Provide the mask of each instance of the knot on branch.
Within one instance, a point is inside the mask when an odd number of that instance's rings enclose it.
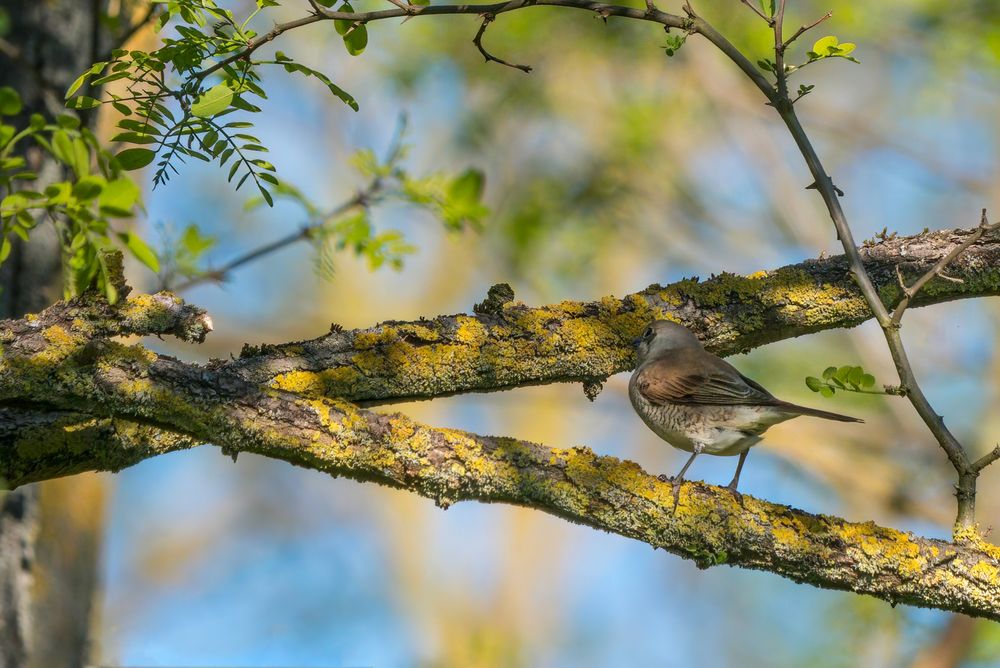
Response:
[[[473,308],[474,313],[482,315],[489,314],[501,314],[504,305],[513,301],[515,295],[513,290],[509,284],[505,283],[498,283],[489,288],[487,296],[483,302],[475,304]]]
[[[172,335],[184,341],[201,343],[213,328],[212,320],[203,309],[186,303],[168,291],[154,294],[141,294],[129,297],[114,304],[90,295],[67,301],[60,301],[38,314],[30,314],[21,319],[0,321],[0,339],[16,346],[37,339],[48,342],[56,328],[77,343],[117,336]],[[128,294],[130,288],[121,280],[121,294]]]
[[[585,395],[589,401],[593,402],[602,390],[606,378],[595,378],[597,377],[588,379],[583,382],[583,390]]]

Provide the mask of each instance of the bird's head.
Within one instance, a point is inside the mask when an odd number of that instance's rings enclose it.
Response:
[[[632,341],[637,350],[638,362],[640,364],[647,359],[655,357],[665,352],[677,350],[695,350],[703,348],[701,343],[691,331],[682,325],[666,320],[654,320],[646,327],[641,335]]]

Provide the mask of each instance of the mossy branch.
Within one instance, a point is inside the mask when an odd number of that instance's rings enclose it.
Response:
[[[117,470],[162,453],[211,441],[232,457],[245,450],[338,476],[393,486],[433,499],[442,507],[466,499],[522,505],[648,543],[707,566],[724,563],[771,572],[820,587],[856,591],[887,600],[1000,619],[1000,550],[968,531],[957,544],[924,538],[887,528],[816,515],[748,497],[739,506],[726,490],[702,484],[685,483],[675,507],[670,487],[632,463],[596,455],[585,448],[555,449],[528,442],[419,425],[402,415],[379,415],[343,400],[313,396],[256,380],[246,365],[292,353],[287,345],[232,363],[190,364],[108,339],[119,334],[172,334],[198,342],[212,328],[206,313],[168,294],[135,296],[114,306],[95,301],[60,303],[35,316],[0,323],[0,474],[15,485],[86,470]],[[517,340],[529,340],[536,365],[565,370],[584,363],[588,348],[628,368],[625,340],[640,323],[662,312],[682,319],[709,318],[697,328],[720,352],[866,318],[846,280],[846,264],[832,257],[750,277],[721,276],[702,283],[692,280],[627,297],[584,304],[570,302],[536,309],[505,303],[474,316],[457,316],[418,323],[388,323],[372,330],[344,334],[373,360],[382,355],[389,378],[403,378],[420,348],[438,346],[437,355],[452,351],[452,365],[466,368],[465,389],[486,389],[489,377],[497,387],[505,383],[488,357],[478,365],[448,347],[464,345],[495,360],[520,357]],[[889,240],[863,249],[874,275],[886,277],[887,302],[897,297],[896,265],[918,270],[965,237],[963,231]],[[998,292],[997,242],[983,237],[954,268],[967,282],[931,284],[921,293],[927,302]],[[414,364],[412,373],[434,392],[433,372]],[[803,310],[814,316],[795,320]]]
[[[888,601],[949,610],[1000,620],[1000,550],[973,536],[958,544],[920,537],[888,528],[817,515],[745,496],[741,506],[726,489],[695,483],[684,483],[675,506],[672,488],[634,463],[597,455],[585,448],[556,449],[529,442],[424,426],[400,414],[381,415],[340,400],[303,398],[283,391],[253,387],[230,377],[114,343],[71,351],[61,336],[52,350],[8,353],[0,367],[0,397],[14,393],[62,412],[96,406],[139,431],[149,422],[187,437],[160,446],[107,436],[96,421],[89,438],[68,435],[64,443],[44,442],[28,431],[7,441],[0,451],[0,471],[12,482],[21,483],[59,473],[53,462],[63,455],[70,462],[66,470],[116,470],[163,451],[212,440],[228,455],[249,451],[330,474],[407,490],[431,499],[443,508],[462,500],[508,503],[534,508],[568,520],[644,542],[694,561],[701,567],[723,564],[768,571],[814,586],[868,594]],[[20,380],[12,375],[12,369],[21,369]]]
[[[319,339],[274,346],[245,347],[240,359],[228,364],[230,369],[246,381],[314,396],[338,397],[369,405],[558,382],[592,383],[633,367],[631,341],[652,318],[670,318],[691,327],[714,353],[725,356],[776,341],[833,328],[853,327],[873,317],[843,255],[812,260],[746,276],[724,273],[704,281],[688,279],[666,286],[654,286],[622,298],[607,297],[591,302],[566,302],[534,308],[512,301],[468,315],[453,315],[407,322],[392,321],[362,330],[342,330],[337,327]],[[959,230],[889,238],[864,245],[859,251],[884,303],[893,305],[903,297],[896,269],[910,276],[921,275],[975,232]],[[963,283],[935,279],[914,300],[915,305],[927,305],[960,298],[1000,295],[1000,238],[993,233],[978,240],[951,265],[951,273]]]

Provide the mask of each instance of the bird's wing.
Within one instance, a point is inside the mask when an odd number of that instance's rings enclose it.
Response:
[[[640,371],[636,381],[636,388],[647,401],[654,404],[710,404],[771,405],[777,402],[774,396],[757,383],[743,376],[733,367],[720,358],[703,351],[676,351],[646,363]]]

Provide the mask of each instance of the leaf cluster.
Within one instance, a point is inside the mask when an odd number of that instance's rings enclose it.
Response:
[[[15,90],[5,87],[0,89],[0,234],[0,264],[8,258],[14,236],[25,241],[39,222],[48,219],[55,225],[63,251],[64,289],[67,297],[78,295],[93,287],[103,290],[111,303],[118,298],[101,251],[117,246],[122,247],[155,272],[159,267],[157,255],[140,237],[129,231],[116,231],[111,223],[115,219],[130,218],[141,205],[139,187],[124,173],[126,168],[120,159],[101,147],[94,135],[74,116],[60,115],[51,123],[39,114],[31,115],[27,127],[21,128],[3,120],[21,113],[23,103]],[[40,176],[29,167],[25,153],[29,146],[38,147],[66,168],[63,180],[36,186]]]
[[[883,393],[872,390],[876,382],[875,378],[872,374],[868,373],[860,366],[845,365],[839,367],[829,366],[822,373],[822,378],[810,376],[804,380],[809,389],[820,394],[825,397],[832,397],[837,390],[864,393]]]
[[[272,204],[272,189],[278,185],[275,166],[260,155],[269,151],[252,131],[251,115],[261,112],[259,104],[268,97],[261,83],[261,69],[270,65],[320,80],[336,98],[357,111],[358,102],[323,73],[308,67],[279,52],[272,59],[254,60],[249,56],[267,36],[259,34],[249,26],[262,11],[280,5],[273,0],[257,0],[255,8],[242,18],[211,0],[169,0],[158,20],[158,29],[165,34],[162,47],[152,51],[115,49],[110,60],[94,63],[67,89],[67,106],[81,110],[109,104],[122,115],[114,141],[133,145],[117,154],[124,169],[139,169],[155,162],[154,187],[163,184],[189,159],[216,163],[228,171],[228,178],[239,190],[249,179],[267,204]],[[368,43],[365,26],[342,25],[338,20],[336,28],[350,54],[359,55]],[[108,90],[103,100],[87,95],[86,91],[102,87]]]
[[[469,227],[480,229],[489,210],[482,202],[485,178],[480,170],[470,168],[455,176],[439,173],[421,177],[412,175],[402,164],[407,152],[405,144],[398,144],[383,161],[370,149],[359,150],[351,157],[351,163],[359,175],[367,179],[370,184],[350,201],[331,212],[326,212],[292,184],[280,180],[275,189],[275,195],[298,203],[308,215],[307,236],[317,249],[316,268],[320,275],[329,278],[335,273],[335,255],[346,250],[366,260],[370,269],[388,266],[397,269],[402,267],[406,255],[415,252],[416,247],[406,241],[404,234],[398,230],[379,231],[373,220],[373,206],[389,198],[424,210],[443,222],[447,230],[458,231]],[[252,209],[265,203],[261,197],[247,202],[247,208]]]

